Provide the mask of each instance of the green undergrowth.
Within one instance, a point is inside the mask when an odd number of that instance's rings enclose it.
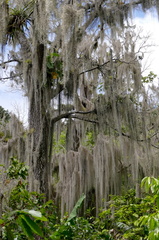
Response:
[[[101,209],[100,213],[96,216],[91,215],[91,209],[87,209],[83,216],[79,216],[78,211],[87,197],[83,194],[75,205],[70,214],[66,214],[62,219],[59,215],[59,212],[53,200],[46,201],[44,195],[34,192],[29,192],[27,189],[27,185],[28,167],[21,163],[15,158],[11,158],[9,167],[5,172],[6,176],[5,183],[10,184],[15,183],[8,195],[4,192],[0,202],[3,210],[0,219],[0,233],[1,239],[7,240],[36,239],[52,239],[56,240],[69,239],[67,240],[87,239],[91,240],[98,239],[117,240],[115,239],[132,240],[155,240],[159,239],[159,180],[152,177],[146,177],[142,180],[141,185],[143,189],[143,198],[137,198],[134,190],[132,189],[122,196],[111,196],[106,209]]]

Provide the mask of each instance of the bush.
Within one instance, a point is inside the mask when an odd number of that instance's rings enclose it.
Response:
[[[28,174],[28,167],[21,163],[15,158],[11,158],[11,164],[6,172],[10,182],[16,179],[17,183],[12,189],[8,198],[8,205],[3,209],[3,213],[0,220],[2,239],[14,240],[29,239],[41,239],[60,239],[66,239],[70,240],[87,239],[92,240],[97,239],[115,240],[119,239],[128,240],[140,240],[142,239],[155,240],[159,239],[159,180],[152,177],[147,177],[142,180],[142,186],[145,190],[145,197],[141,198],[136,198],[134,190],[129,190],[124,196],[110,196],[110,200],[107,209],[102,209],[97,218],[91,215],[88,209],[84,217],[78,217],[78,208],[80,208],[86,196],[82,195],[73,209],[70,215],[66,214],[61,220],[58,215],[56,206],[52,200],[45,202],[45,195],[34,192],[28,192],[26,179]]]

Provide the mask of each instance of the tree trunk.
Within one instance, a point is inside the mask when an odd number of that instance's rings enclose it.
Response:
[[[2,203],[3,199],[3,195],[0,191],[0,220],[2,217]],[[0,239],[2,239],[2,227],[0,225]]]
[[[50,100],[49,95],[47,90],[48,90],[44,83],[44,79],[46,78],[45,70],[46,66],[46,57],[45,55],[46,47],[43,40],[44,38],[43,33],[40,32],[37,25],[39,24],[38,19],[40,22],[40,17],[41,9],[45,9],[45,5],[44,1],[38,1],[35,5],[34,14],[36,18],[36,21],[33,26],[34,46],[32,54],[32,71],[29,94],[30,105],[29,114],[30,112],[29,121],[29,128],[32,133],[30,139],[30,146],[31,148],[29,152],[30,154],[30,160],[29,158],[30,165],[33,176],[30,176],[31,190],[38,191],[41,193],[45,193],[48,198],[49,192],[49,186],[48,188],[49,181],[48,176],[49,178],[49,165],[50,161],[49,157],[52,139],[51,138],[52,133],[50,133],[51,127],[50,115],[48,111]]]

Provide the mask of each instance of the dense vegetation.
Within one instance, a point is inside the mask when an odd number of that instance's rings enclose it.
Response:
[[[46,202],[44,194],[39,194],[36,192],[28,192],[26,179],[28,175],[28,167],[21,163],[15,158],[11,158],[9,167],[5,172],[5,178],[3,183],[6,187],[6,191],[1,198],[0,205],[4,203],[4,210],[0,217],[1,235],[2,239],[10,240],[33,239],[66,239],[70,240],[77,239],[102,239],[113,240],[117,239],[138,240],[142,239],[157,240],[159,237],[158,225],[159,217],[159,180],[152,177],[146,177],[142,180],[143,194],[143,198],[136,198],[134,190],[130,190],[122,196],[110,196],[110,199],[107,203],[107,209],[100,209],[100,213],[96,216],[92,215],[92,209],[88,209],[80,217],[80,210],[85,199],[85,195],[82,195],[68,216],[67,212],[61,220],[58,207],[56,207],[54,202],[50,200]],[[4,166],[1,166],[1,174],[4,174]]]

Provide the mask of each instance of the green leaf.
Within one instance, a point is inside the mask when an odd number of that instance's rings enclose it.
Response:
[[[132,215],[137,218],[140,216],[136,213],[133,213]]]
[[[149,192],[150,186],[150,177],[146,177],[144,178],[143,178],[141,183],[141,187],[145,189],[146,192]]]
[[[0,219],[0,225],[4,223],[4,220],[2,219]]]
[[[40,211],[30,210],[27,212],[30,214],[35,218],[42,221],[48,221],[46,217],[45,219],[44,215],[43,217]]]
[[[147,224],[149,216],[148,218],[147,214],[146,216],[142,216],[136,221],[134,223],[135,226],[142,226]]]
[[[41,212],[40,211],[30,210],[25,209],[23,210],[18,212],[22,213],[26,213],[29,214],[37,220],[45,221],[49,221],[48,220],[46,217],[42,216]]]
[[[158,239],[159,235],[159,234],[153,231],[151,232],[150,233],[148,237],[148,240],[158,240],[159,238]]]
[[[51,53],[50,55],[54,57],[58,57],[61,56],[57,53]]]
[[[21,215],[17,218],[16,222],[17,220],[17,222],[21,227],[23,231],[23,232],[30,240],[34,240],[34,236],[32,231],[30,227],[24,219],[23,220],[23,215]]]
[[[157,221],[155,220],[158,220],[153,217],[150,217],[149,221],[147,222],[149,223],[148,226],[150,231],[154,230],[155,229],[157,225]]]
[[[7,238],[9,240],[14,240],[14,236],[12,232],[10,227],[7,226],[6,228],[6,232]]]
[[[48,61],[47,63],[47,67],[48,69],[52,69],[53,68],[53,64],[52,63]]]
[[[126,231],[130,230],[132,228],[130,226],[122,222],[117,222],[116,224],[118,228],[122,229]]]
[[[41,212],[40,211],[30,210],[27,212],[32,215],[34,217],[41,218],[42,216]]]
[[[159,196],[157,196],[156,199],[156,203],[158,210],[159,208]]]
[[[41,229],[38,225],[38,224],[33,221],[29,216],[25,215],[21,215],[22,220],[23,219],[33,232],[34,233],[42,237],[43,235],[43,233]]]
[[[80,207],[86,196],[83,194],[77,202],[75,206],[70,214],[69,218],[68,218],[67,222],[71,220],[77,216],[77,209]]]

